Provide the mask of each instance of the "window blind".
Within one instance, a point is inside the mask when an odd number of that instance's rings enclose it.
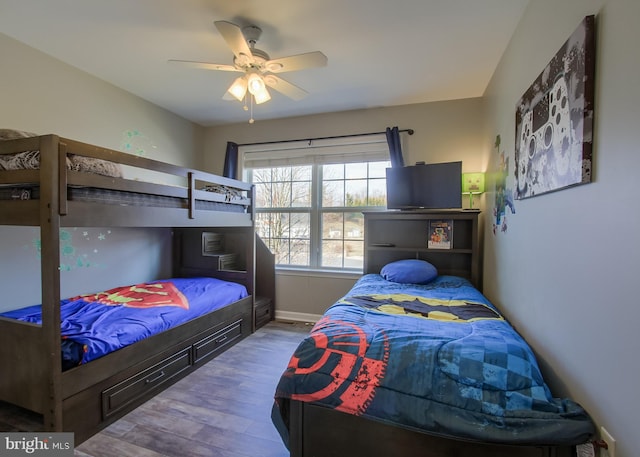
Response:
[[[255,168],[302,165],[309,164],[325,164],[348,163],[385,160],[389,160],[389,151],[385,134],[373,134],[364,136],[292,141],[277,143],[259,144],[240,146],[239,151],[241,157],[243,168]]]

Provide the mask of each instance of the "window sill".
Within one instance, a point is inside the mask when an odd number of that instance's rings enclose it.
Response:
[[[362,271],[352,270],[354,271],[334,270],[327,269],[317,270],[319,269],[298,268],[276,267],[276,275],[289,276],[319,277],[345,279],[357,279],[364,275]]]

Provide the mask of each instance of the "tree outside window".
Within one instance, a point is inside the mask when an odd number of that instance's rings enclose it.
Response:
[[[364,230],[363,209],[386,208],[386,190],[385,169],[391,165],[389,161],[373,161],[369,162],[287,166],[248,169],[248,175],[256,187],[256,230],[275,255],[277,264],[283,266],[355,270],[361,270],[363,263]]]

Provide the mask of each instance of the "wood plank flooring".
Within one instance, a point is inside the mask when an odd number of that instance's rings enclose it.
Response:
[[[185,378],[179,381],[102,431],[75,448],[75,455],[82,457],[156,457],[160,456],[177,457],[288,457],[288,452],[271,422],[270,415],[276,385],[294,349],[311,328],[307,325],[271,322]],[[9,431],[20,430],[25,431],[36,430],[28,422],[31,418],[27,412],[4,405],[0,407],[0,430]]]

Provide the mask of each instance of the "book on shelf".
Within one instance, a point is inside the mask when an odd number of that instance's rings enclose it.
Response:
[[[428,240],[427,247],[430,249],[451,249],[453,245],[453,220],[429,220],[429,227]]]

